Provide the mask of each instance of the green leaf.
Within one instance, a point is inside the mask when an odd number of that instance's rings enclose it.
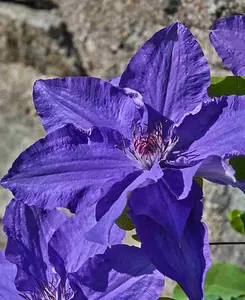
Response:
[[[243,212],[240,216],[240,218],[242,221],[245,227],[245,212]]]
[[[205,295],[218,295],[224,299],[222,300],[230,300],[231,297],[237,297],[245,292],[245,271],[239,268],[235,265],[226,263],[220,263],[218,264],[214,264],[210,269],[207,275],[205,283]]]
[[[241,295],[238,297],[231,297],[231,300],[245,300],[245,295]]]
[[[234,157],[230,159],[229,158],[229,162],[235,171],[235,176],[237,180],[245,180],[245,156],[236,156],[238,157]]]
[[[203,189],[203,178],[199,177],[194,177],[193,179],[197,182],[198,182],[202,189]]]
[[[214,97],[219,97],[223,95],[245,95],[245,77],[233,76],[229,76],[225,77],[211,77],[211,84],[208,89],[208,92],[209,96]]]
[[[173,295],[176,299],[181,300],[188,300],[188,299],[181,287],[177,284],[175,288],[174,287]]]
[[[211,300],[212,298],[207,297],[215,297],[219,299],[219,297],[224,300],[229,300],[233,297],[238,297],[245,293],[245,271],[239,268],[235,265],[224,263],[220,263],[216,264],[213,264],[207,274],[204,288],[205,294],[205,300]],[[175,299],[182,300],[188,300],[181,288],[176,285],[173,295]]]
[[[174,290],[174,294],[173,294],[176,299],[181,300],[188,300],[188,299],[181,287],[178,285],[177,284]],[[205,295],[204,300],[223,300],[220,296],[212,295]]]
[[[175,299],[167,297],[160,297],[162,298],[158,298],[158,300],[175,300]]]
[[[232,210],[227,213],[228,218],[231,225],[234,230],[242,234],[245,234],[245,212],[240,210]]]
[[[132,221],[130,217],[128,216],[127,212],[129,211],[129,207],[127,206],[126,206],[123,212],[120,217],[116,220],[116,224],[122,229],[128,231],[132,230],[136,227],[135,226]]]

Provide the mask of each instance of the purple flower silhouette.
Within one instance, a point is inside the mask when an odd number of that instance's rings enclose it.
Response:
[[[134,221],[144,249],[159,270],[173,279],[180,282],[190,299],[203,299],[203,281],[210,262],[206,230],[201,221],[201,189],[192,179],[194,175],[203,177],[217,183],[228,184],[235,184],[234,171],[227,162],[228,158],[244,153],[244,98],[235,96],[209,100],[207,89],[210,83],[210,71],[201,49],[187,28],[178,22],[154,34],[134,56],[122,76],[114,80],[110,83],[96,78],[80,77],[36,81],[34,88],[34,102],[48,135],[36,143],[20,155],[2,181],[3,186],[10,189],[17,199],[27,204],[52,209],[63,205],[76,213],[95,204],[97,224],[86,234],[87,239],[104,244],[110,243],[110,230],[128,202],[131,217]]]
[[[7,208],[4,220],[4,229],[8,237],[7,247],[5,251],[6,259],[2,250],[0,254],[1,273],[0,278],[0,291],[1,299],[14,300],[18,299],[43,300],[62,299],[66,300],[109,299],[157,299],[163,288],[163,276],[153,265],[141,249],[124,245],[116,245],[107,250],[105,246],[84,240],[83,232],[93,225],[94,214],[87,211],[86,215],[80,214],[70,217],[57,210],[45,211],[35,207],[30,207],[13,199]],[[124,234],[119,228],[113,227],[113,243],[121,242]]]
[[[211,42],[219,55],[222,59],[225,65],[232,71],[234,75],[241,76],[245,76],[245,33],[245,15],[234,15],[229,17],[223,18],[214,23],[210,34],[210,38]]]

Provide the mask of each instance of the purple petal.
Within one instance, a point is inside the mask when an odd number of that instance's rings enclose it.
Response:
[[[132,213],[130,214],[136,226],[138,234],[142,243],[142,248],[146,253],[160,272],[181,284],[182,287],[190,300],[203,299],[203,285],[206,273],[211,264],[207,231],[206,226],[200,221],[202,212],[202,204],[197,198],[196,205],[186,223],[186,226],[182,238],[179,240],[175,239],[169,234],[168,230],[152,219],[143,215],[137,216]]]
[[[176,128],[176,133],[179,137],[179,142],[176,146],[175,155],[179,157],[179,162],[190,164],[194,162],[199,162],[207,157],[215,155],[227,158],[238,155],[245,155],[245,146],[244,142],[245,134],[244,120],[245,98],[244,96],[230,96],[228,97],[222,97],[202,104],[193,112],[185,116],[180,124]],[[180,154],[176,151],[179,150]]]
[[[162,171],[158,163],[155,163],[151,169],[145,171],[139,176],[124,190],[120,196],[117,201],[115,201],[108,211],[107,211],[99,221],[89,232],[85,234],[86,238],[91,241],[96,242],[107,245],[110,244],[110,232],[111,228],[114,223],[122,213],[127,203],[128,198],[131,192],[138,187],[150,184],[157,181],[158,179],[162,177]]]
[[[5,300],[19,300],[24,299],[19,296],[19,295],[14,283],[15,275],[16,277],[16,272],[17,270],[15,265],[6,260],[4,255],[4,251],[0,251],[0,271],[1,269],[0,278],[0,299]]]
[[[74,295],[71,299],[72,300],[88,300],[88,299],[84,294],[81,289],[80,289],[76,287],[74,287],[74,291],[76,288],[77,290]]]
[[[177,200],[175,195],[171,193],[163,178],[161,178],[157,182],[142,188],[139,188],[133,191],[130,197],[129,205],[135,215],[143,215],[147,216],[163,226],[170,236],[176,239],[180,239],[183,234],[186,222],[193,207],[195,201],[202,199],[202,193],[201,188],[195,185],[195,189],[191,191],[189,195],[186,199],[179,201]]]
[[[113,85],[117,87],[118,87],[121,79],[121,77],[115,77],[117,78],[112,78],[109,82]]]
[[[210,38],[211,42],[219,55],[222,59],[225,65],[232,71],[234,75],[242,76],[245,75],[245,51],[244,53],[245,45],[245,34],[244,36],[245,28],[245,16],[239,15],[234,15],[234,16],[223,18],[214,23],[210,34]]]
[[[103,142],[100,143],[90,142],[87,136],[72,125],[69,125],[50,134],[45,138],[40,140],[21,154],[14,163],[8,174],[3,178],[2,183],[3,186],[10,189],[17,198],[30,205],[35,205],[45,208],[51,209],[57,207],[67,207],[73,211],[78,211],[84,205],[91,205],[105,195],[114,184],[123,180],[129,173],[134,172],[137,168],[132,160],[127,158],[124,152]]]
[[[181,124],[176,125],[175,128],[176,134],[179,138],[178,142],[173,151],[178,151],[178,150],[182,151],[186,149],[194,142],[204,136],[220,117],[225,107],[227,107],[227,102],[225,97],[202,103],[196,107],[193,111],[185,115],[180,123]]]
[[[130,174],[124,178],[124,180],[118,183],[114,184],[107,194],[101,199],[99,201],[97,204],[96,209],[96,219],[99,221],[105,214],[105,213],[109,211],[112,206],[120,197],[120,196],[123,192],[142,172],[142,170],[131,173],[130,173]]]
[[[49,255],[50,261],[55,268],[57,272],[61,277],[65,281],[68,272],[73,272],[77,271],[88,258],[92,257],[97,254],[103,253],[106,249],[106,246],[101,244],[95,243],[89,241],[84,238],[84,233],[90,230],[94,226],[96,222],[95,217],[95,210],[94,206],[88,208],[80,213],[71,217],[61,226],[57,230],[52,237],[49,243]],[[112,244],[116,243],[121,243],[125,235],[125,232],[117,227],[118,226],[114,224],[111,235],[112,239]]]
[[[92,300],[99,299],[113,300],[134,299],[151,300],[159,297],[164,285],[163,277],[154,267],[150,261],[140,248],[123,245],[117,245],[110,248],[102,255],[98,255],[88,260],[76,273],[70,274],[69,278],[81,288],[88,299]]]
[[[188,196],[192,186],[194,176],[199,167],[200,163],[197,164],[191,167],[180,168],[175,168],[167,167],[163,169],[163,174],[164,172],[163,178],[166,184],[172,193],[179,199],[184,199]]]
[[[235,176],[235,171],[232,166],[228,163],[227,159],[224,159],[218,156],[210,156],[210,157],[206,159],[201,163],[199,168],[196,174],[196,176],[205,178],[206,179],[212,182],[219,184],[226,185],[230,185],[234,187],[236,187],[240,189],[245,193],[245,180],[237,180]]]
[[[235,172],[231,165],[225,160],[218,156],[210,156],[202,162],[196,174],[196,176],[201,177],[218,184],[230,185],[234,185],[236,183]]]
[[[11,262],[17,266],[17,273],[15,282],[18,290],[25,291],[33,291],[37,285],[37,282],[50,282],[52,272],[48,257],[48,242],[54,232],[68,217],[68,216],[61,212],[56,210],[50,211],[45,211],[35,207],[31,207],[23,204],[19,201],[13,199],[7,207],[3,222],[4,226],[4,230],[8,238],[6,250],[6,258]]]
[[[103,126],[119,130],[123,135],[127,136],[131,134],[135,118],[139,117],[137,109],[132,98],[122,90],[105,81],[96,78],[86,77],[69,77],[67,78],[62,78],[43,80],[38,80],[34,86],[34,101],[36,109],[42,120],[43,125],[47,132],[53,131],[69,123],[73,124],[79,128],[86,130],[94,126]]]
[[[5,255],[5,250],[0,250],[0,264],[3,265],[7,264],[8,266],[9,262],[9,261],[6,260]]]
[[[129,87],[141,93],[144,101],[166,117],[176,122],[187,112],[192,110],[201,102],[207,98],[207,89],[210,84],[210,71],[207,62],[199,45],[189,30],[182,24],[178,22],[161,30],[154,34],[133,57],[129,63],[128,67],[122,75],[120,83],[120,87]]]

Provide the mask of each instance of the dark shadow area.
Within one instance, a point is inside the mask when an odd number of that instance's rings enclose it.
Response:
[[[181,4],[181,0],[167,0],[164,5],[164,10],[166,13],[170,15],[174,15],[177,11]]]
[[[245,95],[245,82],[244,77],[234,76],[228,76],[224,78],[220,77],[221,80],[219,82],[211,84],[208,89],[208,93],[210,97],[220,97],[224,95],[228,96],[233,95]]]
[[[27,6],[31,8],[38,9],[44,9],[48,10],[50,9],[57,8],[57,5],[48,0],[0,0],[0,2],[11,2],[17,4],[21,4]]]

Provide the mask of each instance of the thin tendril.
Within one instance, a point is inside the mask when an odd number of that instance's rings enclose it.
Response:
[[[245,242],[210,242],[209,245],[245,245]]]

